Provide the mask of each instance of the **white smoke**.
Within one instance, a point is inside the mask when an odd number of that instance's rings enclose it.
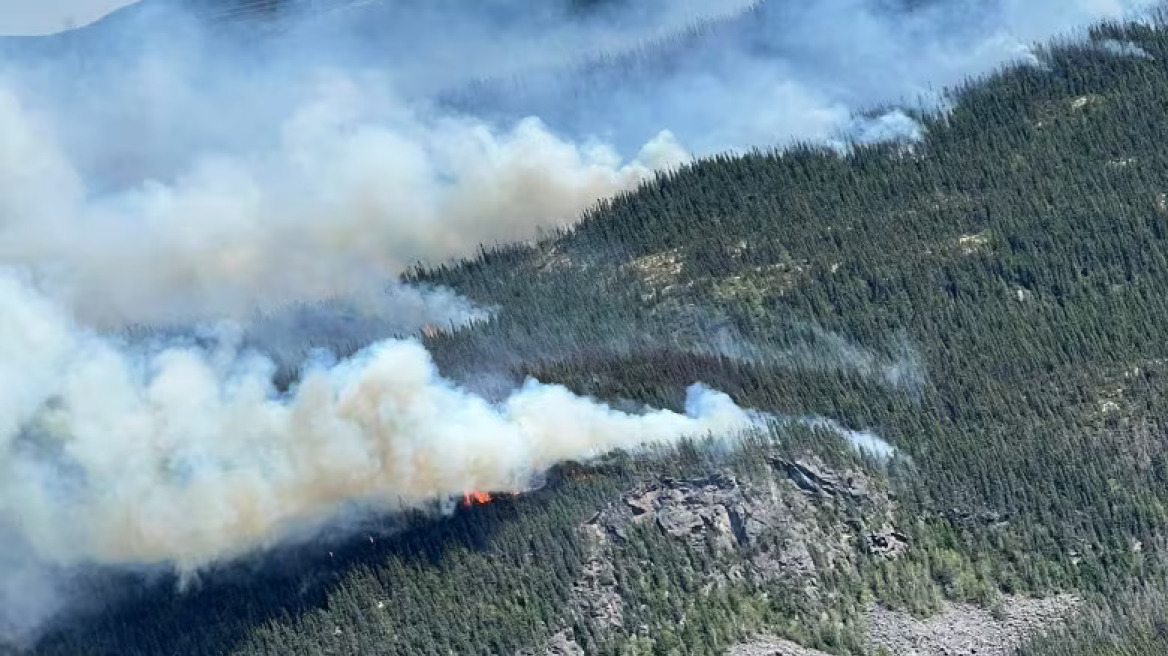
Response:
[[[471,255],[479,244],[527,238],[537,229],[563,225],[596,199],[639,184],[656,168],[682,162],[686,157],[666,131],[646,146],[637,160],[623,164],[611,148],[582,146],[560,140],[534,118],[501,133],[469,117],[420,118],[387,100],[375,101],[348,77],[324,80],[315,99],[283,122],[278,146],[270,151],[199,156],[188,171],[171,182],[149,180],[117,194],[92,194],[46,128],[9,92],[0,91],[0,193],[0,262],[34,268],[46,286],[90,323],[115,326],[125,322],[173,322],[222,317],[244,318],[258,309],[351,296],[376,290],[415,261]]]
[[[846,428],[834,420],[822,417],[810,417],[797,420],[784,420],[788,423],[795,423],[809,428],[829,431],[839,435],[858,452],[878,461],[887,462],[896,456],[898,452],[896,448],[874,432],[865,430],[857,431]]]
[[[711,390],[692,387],[686,413],[624,414],[554,386],[530,382],[494,404],[442,379],[418,342],[385,340],[338,364],[314,359],[290,393],[275,390],[275,363],[232,347],[229,339],[212,351],[174,344],[151,350],[107,337],[127,325],[241,320],[278,351],[303,351],[301,344],[280,345],[280,327],[265,333],[264,317],[291,306],[342,302],[409,325],[474,321],[484,312],[444,290],[402,290],[393,280],[410,264],[473,254],[478,245],[533,237],[541,230],[569,224],[595,200],[633,187],[697,153],[802,139],[917,139],[921,130],[904,111],[857,120],[857,109],[902,100],[1027,55],[1026,44],[1091,19],[1118,16],[1136,2],[1000,0],[989,9],[942,2],[901,21],[879,3],[844,0],[807,4],[764,26],[776,43],[771,53],[699,49],[654,85],[617,84],[600,94],[575,95],[529,70],[560,77],[583,57],[633,51],[646,40],[665,40],[696,20],[735,21],[755,3],[655,2],[605,13],[578,29],[554,11],[497,37],[496,22],[466,6],[428,5],[422,20],[401,23],[402,40],[384,38],[385,14],[361,14],[361,3],[290,31],[270,48],[250,53],[211,34],[171,34],[145,19],[105,40],[100,26],[51,44],[38,57],[5,56],[0,76],[0,336],[0,631],[31,626],[56,605],[48,583],[23,596],[18,587],[41,580],[37,565],[168,563],[185,571],[276,543],[290,532],[325,521],[345,502],[393,511],[474,489],[511,491],[556,462],[712,433],[726,435],[754,427],[764,419]],[[513,76],[542,92],[512,114],[444,107],[437,94],[487,76]],[[889,454],[872,436],[848,433],[857,448]],[[905,374],[871,361],[890,381]]]
[[[1111,39],[1105,39],[1097,42],[1096,46],[1102,50],[1111,54],[1121,57],[1130,57],[1144,59],[1151,59],[1152,57],[1148,52],[1139,46],[1129,41],[1122,41]]]
[[[336,11],[292,19],[287,32],[248,48],[214,33],[168,34],[175,22],[162,4],[146,3],[140,23],[97,25],[39,58],[10,58],[0,82],[0,263],[34,270],[40,286],[88,323],[112,329],[127,323],[180,323],[229,317],[242,320],[286,306],[360,296],[370,303],[408,265],[471,255],[478,246],[534,237],[542,230],[568,225],[595,200],[637,186],[658,170],[686,163],[690,154],[796,140],[919,140],[922,128],[902,110],[857,118],[864,105],[905,100],[1027,55],[1028,43],[1092,19],[1120,16],[1143,2],[1026,2],[1001,0],[982,11],[951,2],[928,3],[910,12],[867,0],[833,0],[808,6],[728,0],[713,3],[614,4],[595,16],[575,17],[560,10],[523,11],[507,1],[482,11],[462,4],[342,3]],[[716,39],[679,56],[668,72],[649,80],[610,78],[586,93],[562,83],[576,64],[600,53],[633,51],[700,22],[746,30],[748,48]],[[532,104],[503,119],[479,117],[473,104],[458,113],[435,103],[434,94],[481,77],[520,74],[515,64],[547,72],[518,78]]]
[[[176,346],[148,354],[127,350],[76,325],[65,313],[24,284],[6,275],[0,281],[0,521],[43,560],[60,565],[83,563],[172,563],[184,571],[275,543],[289,530],[328,519],[342,503],[356,501],[379,510],[398,510],[474,490],[524,490],[532,476],[568,459],[586,459],[614,450],[673,443],[685,436],[729,435],[760,425],[764,416],[738,409],[725,395],[697,386],[690,389],[685,416],[662,410],[632,416],[576,396],[561,387],[529,381],[500,404],[492,404],[441,379],[421,344],[413,341],[385,341],[342,363],[310,365],[294,390],[283,396],[272,389],[270,361],[227,349],[211,352]]]
[[[921,126],[900,110],[871,114],[870,108],[901,104],[935,111],[945,108],[947,90],[1008,63],[1038,63],[1033,47],[1055,36],[1067,36],[1094,20],[1137,17],[1153,0],[926,0],[918,3],[899,0],[824,0],[817,2],[767,1],[737,19],[711,22],[709,37],[685,39],[664,55],[631,57],[621,65],[577,78],[553,71],[535,81],[501,82],[486,102],[508,118],[535,110],[550,123],[580,134],[602,132],[629,148],[653,130],[666,127],[697,155],[797,141],[850,142],[921,137]],[[620,114],[613,118],[603,107],[621,106]],[[478,99],[473,93],[466,106],[473,106]]]

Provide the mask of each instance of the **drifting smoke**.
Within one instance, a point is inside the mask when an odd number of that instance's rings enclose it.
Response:
[[[859,452],[880,462],[887,462],[897,455],[897,449],[879,436],[870,431],[857,431],[849,429],[830,419],[822,417],[810,417],[797,420],[786,419],[779,422],[781,424],[792,424],[804,426],[808,428],[828,431],[838,435]]]
[[[920,139],[921,128],[902,110],[857,119],[856,109],[902,100],[1027,55],[1025,44],[1091,19],[1119,16],[1129,2],[1000,0],[987,6],[931,1],[912,9],[873,0],[615,3],[582,17],[564,8],[533,12],[528,1],[413,3],[340,3],[328,14],[298,14],[264,32],[201,28],[167,3],[153,1],[91,28],[46,40],[0,44],[0,288],[0,632],[29,630],[59,605],[47,567],[81,564],[171,563],[184,571],[276,543],[291,531],[324,521],[344,502],[390,511],[474,490],[515,490],[555,462],[711,433],[728,436],[763,421],[716,391],[691,387],[686,413],[627,414],[531,380],[493,404],[443,379],[417,341],[382,341],[341,362],[312,358],[290,392],[273,388],[274,362],[218,339],[218,346],[129,344],[110,337],[130,327],[237,321],[253,339],[298,358],[300,347],[281,345],[285,309],[338,303],[369,320],[408,329],[481,319],[484,311],[445,290],[403,288],[394,280],[411,263],[471,255],[479,245],[529,237],[569,223],[599,198],[633,188],[660,170],[717,150],[847,135],[853,140]],[[605,75],[594,89],[572,86],[598,56],[632,56],[655,43],[673,58],[669,75]],[[891,380],[900,375],[893,364],[840,346],[838,353]],[[696,23],[708,25],[711,39],[671,51]],[[857,433],[852,443],[880,455],[884,447]],[[501,84],[523,89],[503,100],[487,92]],[[361,341],[379,336],[366,322]]]
[[[1152,57],[1148,52],[1139,46],[1131,42],[1111,39],[1104,39],[1096,43],[1096,47],[1104,51],[1117,56],[1126,57],[1131,57],[1143,59],[1151,59]]]
[[[534,332],[523,323],[499,321],[483,329],[461,335],[462,343],[439,353],[440,370],[464,385],[490,398],[500,398],[521,381],[518,372],[535,363],[550,363],[595,358],[623,358],[666,350],[672,353],[724,359],[754,367],[812,373],[843,372],[919,398],[927,380],[925,362],[903,333],[876,350],[812,324],[791,321],[784,329],[774,329],[763,339],[745,334],[716,312],[693,306],[676,309],[666,309],[651,320],[614,316],[607,323],[619,327],[599,334],[567,321],[559,322],[550,318],[542,331]]]
[[[696,385],[690,389],[684,415],[662,410],[633,416],[573,395],[564,388],[529,381],[501,403],[491,404],[441,379],[425,350],[415,341],[386,340],[341,363],[311,362],[293,391],[279,395],[271,385],[273,366],[267,359],[228,349],[210,350],[173,347],[154,352],[131,351],[79,327],[51,302],[7,275],[0,279],[0,524],[48,563],[172,563],[184,571],[275,543],[289,529],[326,520],[343,502],[358,502],[380,510],[400,510],[473,490],[524,490],[533,476],[564,460],[590,458],[614,450],[673,443],[685,436],[731,435],[763,424],[765,416],[739,409],[724,395]]]
[[[1119,16],[1139,3],[1001,1],[973,9],[960,2],[927,2],[911,8],[866,0],[835,0],[811,5],[774,1],[602,3],[591,13],[554,3],[533,13],[526,2],[352,3],[336,0],[331,11],[290,10],[270,35],[204,29],[169,3],[147,2],[86,30],[51,38],[39,49],[17,40],[0,80],[0,262],[35,270],[40,287],[92,324],[114,329],[126,323],[180,323],[228,317],[247,320],[259,311],[353,296],[371,298],[411,263],[471,255],[479,245],[527,238],[569,223],[599,198],[637,186],[656,170],[685,164],[691,155],[803,139],[828,140],[841,133],[857,141],[921,138],[921,127],[900,109],[860,119],[856,109],[928,95],[931,84],[948,84],[1026,55],[1029,42],[1095,18]],[[601,66],[600,80],[575,72],[598,56],[644,52],[655,43],[671,58],[665,70]],[[452,106],[441,98],[481,79],[518,80],[504,100],[476,92]],[[684,41],[686,25],[708,25],[708,38]]]
[[[535,228],[561,225],[598,198],[635,185],[657,168],[686,157],[666,132],[647,145],[637,160],[624,165],[609,148],[579,148],[552,135],[534,118],[501,134],[472,119],[446,118],[429,120],[401,113],[388,126],[371,122],[373,103],[350,79],[323,82],[319,98],[286,120],[275,151],[201,158],[173,183],[150,181],[116,194],[94,196],[47,131],[11,94],[0,93],[0,141],[11,144],[0,157],[0,261],[37,270],[43,284],[90,322],[106,326],[127,322],[174,322],[223,317],[246,318],[255,310],[371,293],[415,261],[471,255],[479,244],[530,237]]]
[[[826,0],[812,3],[767,1],[733,18],[708,22],[692,34],[681,35],[657,49],[614,58],[612,64],[583,66],[572,76],[553,71],[516,80],[500,79],[452,94],[455,104],[509,119],[532,112],[575,135],[601,134],[628,149],[653,130],[666,127],[696,155],[797,141],[837,144],[921,139],[923,127],[902,110],[865,111],[893,104],[934,111],[947,107],[946,90],[1007,63],[1039,63],[1032,46],[1098,19],[1131,17],[1155,3],[1139,0],[993,0],[984,3],[965,0]],[[616,119],[607,107],[621,107]]]

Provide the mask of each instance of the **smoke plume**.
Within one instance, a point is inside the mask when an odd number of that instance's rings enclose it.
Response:
[[[259,310],[380,292],[407,265],[471,255],[479,245],[534,237],[540,230],[567,225],[596,199],[637,186],[658,169],[685,164],[692,154],[843,136],[859,141],[921,138],[920,127],[902,110],[860,116],[856,111],[883,103],[912,102],[932,89],[1028,56],[1027,44],[1090,19],[1119,16],[1142,3],[1121,1],[1027,2],[1003,0],[974,8],[960,2],[898,3],[840,0],[804,5],[782,1],[550,3],[538,11],[513,0],[484,3],[442,2],[294,3],[273,18],[238,21],[236,30],[181,11],[184,3],[149,0],[85,29],[37,41],[17,40],[0,46],[7,53],[0,75],[0,262],[33,270],[41,287],[87,322],[112,329],[127,323],[173,323],[230,318],[248,320]]]
[[[153,352],[134,352],[87,331],[19,280],[0,277],[0,523],[52,564],[101,563],[172,563],[184,571],[275,543],[286,530],[326,519],[344,502],[359,502],[383,511],[413,508],[433,500],[475,490],[524,490],[531,477],[566,459],[586,459],[615,449],[672,443],[684,436],[729,435],[760,425],[764,416],[739,409],[725,395],[697,386],[690,388],[685,416],[663,410],[632,416],[575,396],[563,388],[529,381],[500,404],[491,404],[441,379],[425,350],[415,341],[395,340],[378,343],[342,363],[310,362],[293,391],[279,395],[271,385],[272,364],[266,359],[227,348],[212,350],[172,347]]]
[[[1026,44],[1091,19],[1119,16],[1142,3],[1112,0],[897,3],[878,0],[554,3],[397,1],[313,3],[261,21],[192,15],[175,2],[148,0],[90,27],[50,38],[0,42],[0,531],[0,632],[12,635],[34,627],[60,605],[46,568],[82,564],[169,564],[185,571],[274,544],[293,531],[325,521],[345,502],[391,511],[470,490],[522,490],[531,476],[560,461],[707,434],[732,435],[766,419],[701,386],[691,387],[686,413],[628,414],[531,380],[492,403],[443,379],[416,340],[381,340],[339,363],[311,353],[295,386],[283,392],[272,382],[277,363],[238,345],[262,341],[281,358],[300,358],[306,347],[281,343],[287,309],[338,305],[360,318],[362,343],[423,325],[474,322],[486,312],[449,291],[402,287],[396,278],[410,265],[472,255],[480,245],[534,237],[546,229],[568,225],[595,200],[637,186],[659,171],[720,150],[807,140],[921,139],[921,129],[903,109],[860,116],[858,110],[903,101],[1027,55]],[[235,334],[127,339],[130,328],[215,324],[228,319]],[[914,375],[841,345],[837,356],[896,382]],[[857,447],[885,455],[884,447],[857,433]]]
[[[706,21],[692,31],[661,43],[659,48],[614,57],[608,64],[579,66],[571,76],[552,69],[520,78],[500,78],[450,93],[453,104],[504,119],[535,112],[551,124],[577,135],[602,134],[623,148],[632,148],[654,130],[666,127],[696,155],[804,140],[837,144],[920,139],[922,127],[898,106],[938,112],[947,106],[947,90],[1008,63],[1038,63],[1033,46],[1057,35],[1067,35],[1093,20],[1132,17],[1155,3],[1142,0],[993,0],[984,3],[965,0],[830,0],[806,2],[763,1],[731,18]],[[621,107],[616,118],[608,107]]]
[[[158,323],[225,317],[244,318],[254,310],[370,293],[417,260],[439,261],[472,254],[479,244],[530,237],[536,228],[562,225],[595,199],[638,184],[656,168],[685,158],[666,131],[646,146],[636,161],[624,163],[607,147],[585,148],[558,139],[536,119],[527,119],[501,134],[470,118],[425,119],[409,113],[396,115],[389,126],[371,121],[370,113],[384,114],[351,79],[336,78],[321,82],[317,97],[283,122],[279,142],[271,151],[198,157],[189,170],[170,182],[150,180],[112,194],[93,193],[49,132],[13,95],[0,92],[0,140],[8,145],[0,159],[0,261],[35,269],[45,285],[89,322],[107,326],[132,321]]]

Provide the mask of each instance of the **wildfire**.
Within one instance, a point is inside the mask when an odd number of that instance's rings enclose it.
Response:
[[[439,329],[433,325],[428,324],[423,327],[422,332],[425,337],[429,338],[433,338],[439,333]]]
[[[477,491],[473,492],[464,493],[464,503],[466,506],[470,506],[478,504],[484,504],[489,503],[492,499],[491,493],[486,492]]]

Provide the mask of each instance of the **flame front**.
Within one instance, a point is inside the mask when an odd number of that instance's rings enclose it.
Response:
[[[487,492],[476,491],[474,492],[468,492],[464,494],[464,503],[466,506],[470,506],[478,504],[486,504],[492,500],[491,494]]]

